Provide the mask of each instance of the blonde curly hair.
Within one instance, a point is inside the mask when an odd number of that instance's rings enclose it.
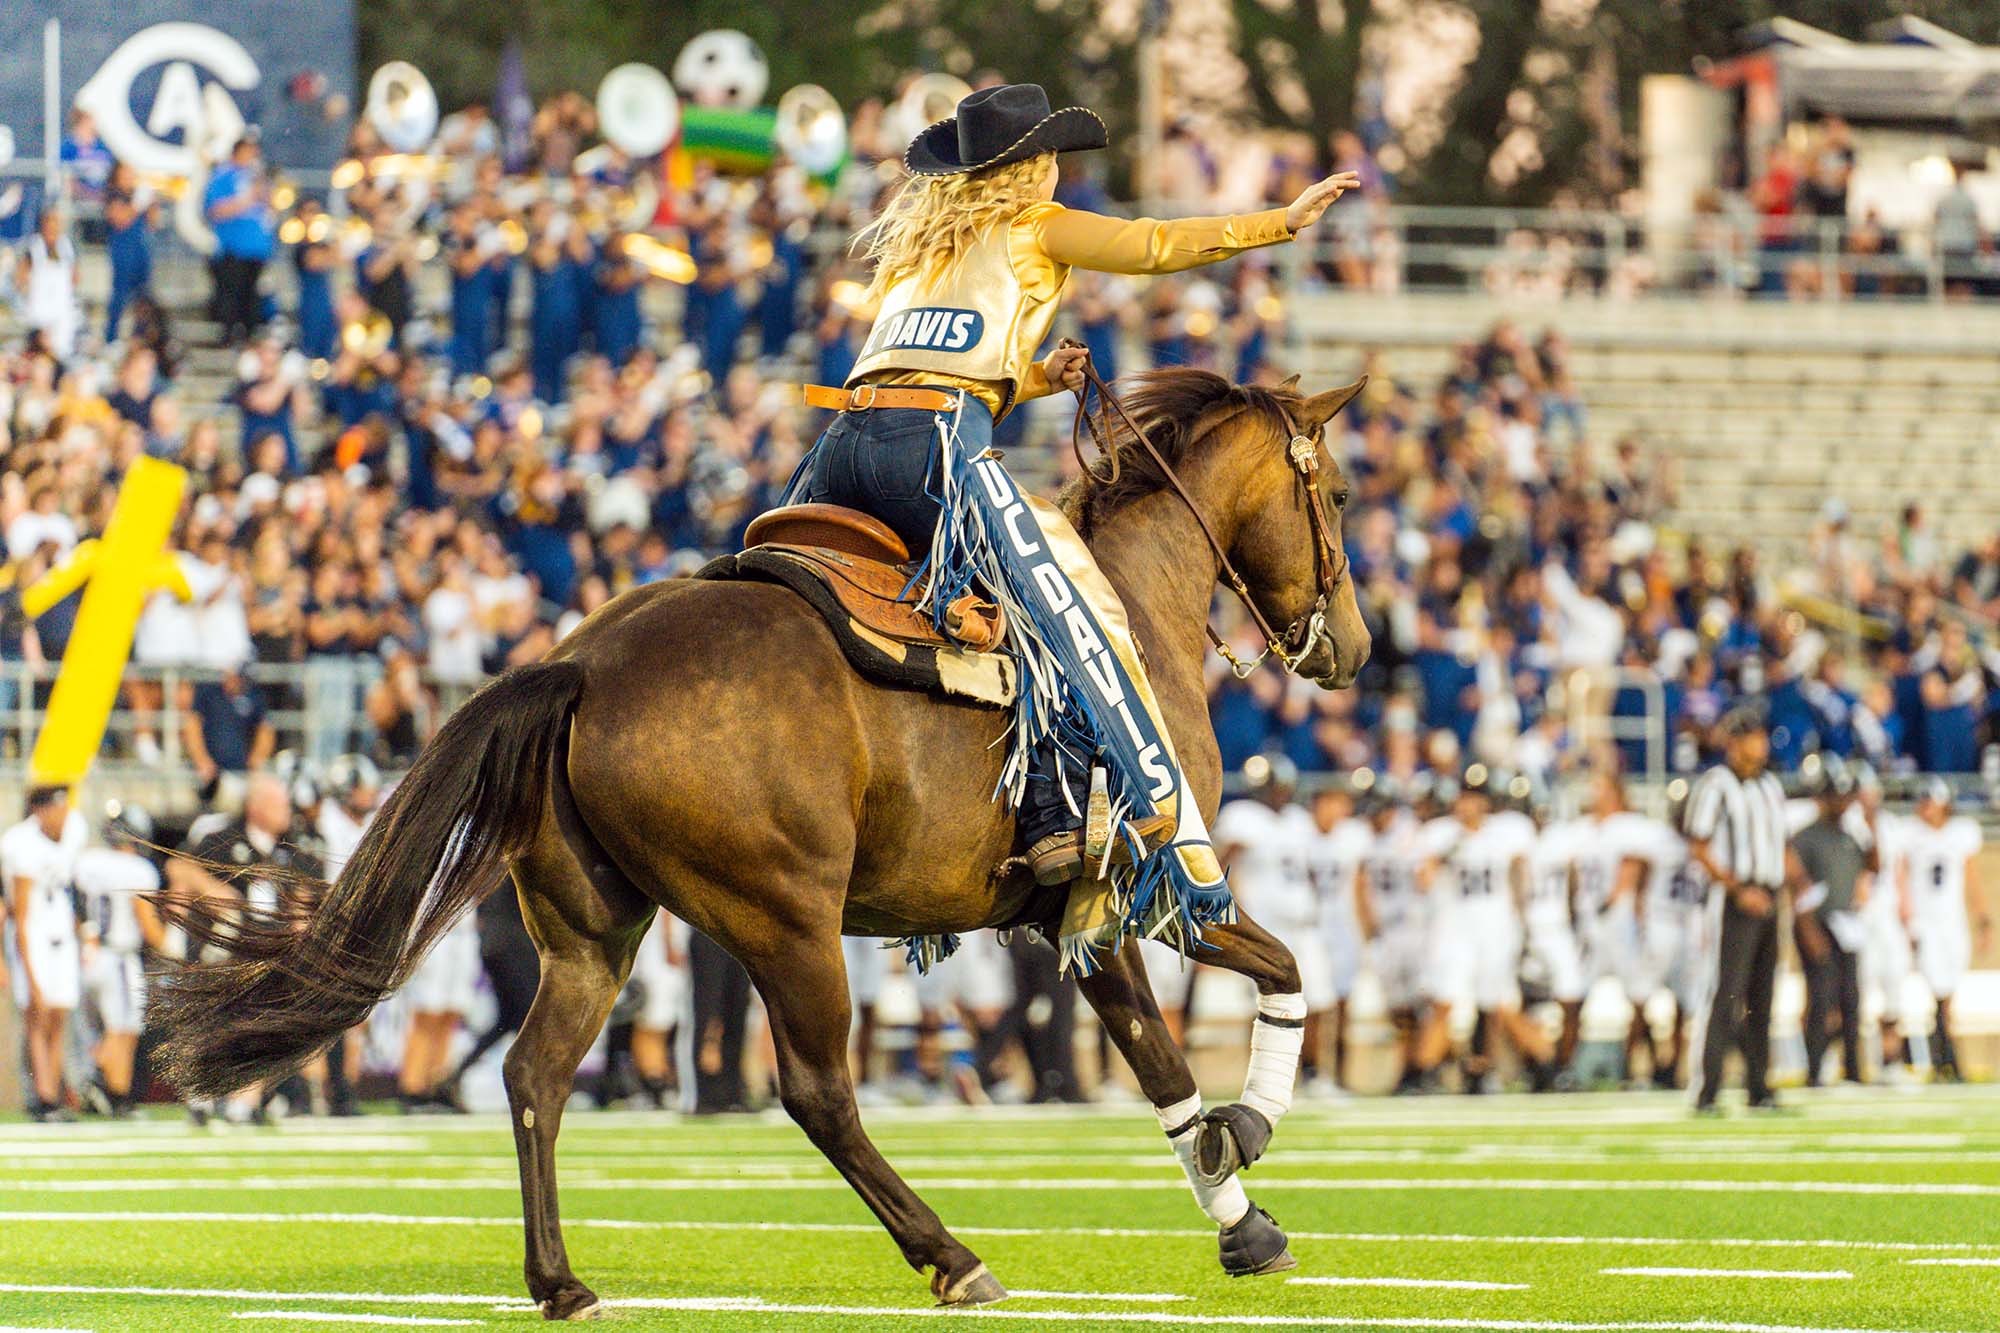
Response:
[[[937,277],[947,273],[992,225],[1010,220],[1031,204],[1042,201],[1045,174],[1055,168],[1053,152],[1006,165],[962,174],[938,176],[910,175],[898,186],[879,216],[855,236],[852,252],[875,266],[866,299],[873,302],[906,276]]]

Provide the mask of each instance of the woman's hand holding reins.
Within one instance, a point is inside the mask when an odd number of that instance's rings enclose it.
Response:
[[[1292,202],[1286,211],[1285,220],[1288,227],[1296,232],[1316,222],[1333,202],[1349,189],[1358,188],[1360,181],[1358,172],[1348,171],[1334,174],[1308,187]]]
[[[1066,390],[1081,394],[1085,386],[1084,363],[1088,356],[1088,349],[1081,346],[1060,346],[1042,361],[1042,368],[1048,382],[1055,391]]]

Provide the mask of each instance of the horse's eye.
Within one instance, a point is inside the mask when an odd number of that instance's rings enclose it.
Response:
[[[1334,502],[1337,509],[1343,510],[1347,507],[1350,497],[1350,490],[1343,488],[1334,497]]]

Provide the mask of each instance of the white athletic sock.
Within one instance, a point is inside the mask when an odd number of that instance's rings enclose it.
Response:
[[[1302,1048],[1307,1007],[1302,993],[1259,995],[1257,1020],[1253,1024],[1248,1068],[1241,1102],[1263,1114],[1274,1126],[1291,1105]]]
[[[1249,1201],[1238,1178],[1233,1175],[1219,1187],[1206,1186],[1198,1180],[1195,1162],[1196,1131],[1202,1112],[1201,1100],[1198,1094],[1170,1106],[1154,1108],[1162,1128],[1189,1181],[1199,1206],[1220,1226],[1226,1228],[1241,1220],[1249,1210]]]

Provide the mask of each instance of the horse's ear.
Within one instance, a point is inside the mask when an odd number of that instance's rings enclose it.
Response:
[[[1300,375],[1295,372],[1284,379],[1277,387],[1284,390],[1296,390],[1300,381]]]
[[[1299,424],[1302,430],[1310,431],[1328,422],[1361,393],[1368,383],[1368,377],[1364,375],[1358,382],[1303,399],[1298,408]]]

